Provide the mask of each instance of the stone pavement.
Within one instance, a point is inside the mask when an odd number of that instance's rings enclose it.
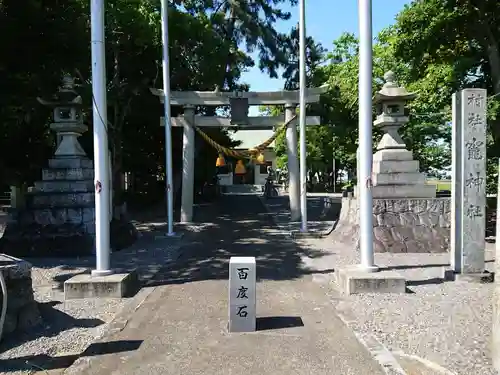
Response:
[[[77,361],[65,374],[103,375],[108,374],[155,374],[210,375],[238,374],[257,375],[303,374],[381,375],[386,373],[338,317],[330,300],[312,278],[316,271],[304,267],[302,259],[320,257],[321,253],[301,249],[275,227],[270,216],[256,196],[226,196],[216,205],[202,208],[196,213],[197,221],[214,223],[194,235],[176,264],[161,271],[150,286],[156,288],[128,319],[122,329],[107,336],[84,358]],[[255,256],[257,260],[257,302],[258,332],[246,334],[227,334],[228,260],[233,255]]]

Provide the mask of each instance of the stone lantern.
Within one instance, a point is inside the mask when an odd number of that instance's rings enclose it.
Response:
[[[380,91],[375,94],[374,103],[378,106],[379,113],[373,125],[382,129],[385,133],[377,146],[377,151],[373,157],[373,170],[372,174],[373,198],[430,198],[435,197],[436,191],[435,186],[426,185],[426,179],[425,174],[419,172],[419,162],[413,159],[412,151],[407,150],[404,142],[399,133],[399,129],[410,120],[406,112],[406,103],[415,98],[417,94],[408,92],[404,87],[397,86],[394,72],[389,71],[384,76],[385,83]]]
[[[57,136],[58,142],[55,154],[55,158],[65,158],[86,157],[85,152],[77,139],[89,128],[83,124],[82,111],[82,98],[78,95],[74,89],[75,85],[74,80],[71,76],[67,75],[62,78],[62,85],[56,95],[54,100],[48,101],[41,98],[36,98],[41,104],[53,108],[53,117],[54,121],[50,126],[51,130],[55,131]]]

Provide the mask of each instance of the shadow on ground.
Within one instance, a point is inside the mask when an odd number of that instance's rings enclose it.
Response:
[[[334,230],[340,215],[341,200],[337,197],[331,196],[325,193],[324,195],[307,196],[307,209],[308,231],[310,234],[324,236],[329,234]],[[264,200],[265,204],[276,222],[284,229],[291,232],[295,235],[301,232],[301,221],[291,221],[289,196],[280,196]]]
[[[181,255],[176,261],[166,265],[168,257],[163,258],[154,252],[165,252],[173,239],[158,239],[155,234],[167,232],[163,219],[148,218],[144,236],[132,248],[113,254],[112,262],[115,267],[119,265],[125,269],[143,267],[147,270],[161,269],[148,285],[166,285],[218,279],[227,280],[230,256],[255,256],[257,263],[257,280],[290,280],[319,272],[308,269],[302,262],[302,257],[319,258],[324,252],[301,248],[277,229],[272,217],[257,196],[225,196],[213,204],[206,204],[195,207],[195,222],[190,225],[176,226],[176,231],[184,232]],[[98,319],[82,320],[75,319],[53,308],[53,304],[40,304],[42,315],[51,325],[4,342],[0,347],[4,351],[17,345],[22,342],[31,341],[41,337],[50,337],[74,327],[95,327],[104,323]],[[39,367],[44,369],[65,368],[75,360],[75,356],[52,357],[44,354],[0,361],[0,370],[6,371],[27,370]],[[53,267],[57,265],[63,272],[54,277],[54,288],[61,288],[65,280],[72,276],[83,268],[91,268],[95,259],[89,257],[82,259],[30,259],[38,267]],[[259,319],[258,330],[265,330],[295,327],[304,325],[300,317],[274,316]],[[91,355],[104,354],[103,350],[94,350]],[[324,273],[331,273],[334,269],[318,271]]]
[[[191,232],[183,247],[181,256],[176,264],[161,271],[151,285],[177,284],[198,281],[221,279],[228,279],[228,265],[230,256],[256,256],[258,280],[280,280],[295,279],[313,272],[303,266],[302,257],[317,258],[323,255],[321,251],[306,249],[300,247],[278,230],[270,214],[266,210],[258,197],[250,195],[229,195],[221,197],[217,203],[195,208],[195,224],[198,232]],[[326,270],[322,272],[333,272],[333,270]]]
[[[87,357],[115,353],[122,353],[137,350],[143,342],[142,340],[120,340],[107,342],[91,344],[82,354],[73,354],[57,356],[52,356],[44,354],[7,359],[0,360],[0,371],[4,372],[25,371],[33,372],[44,371],[67,368],[79,357]]]
[[[308,196],[307,199],[307,213],[308,221],[314,222],[318,222],[322,221],[327,222],[337,221],[340,215],[341,203],[341,199],[336,197],[331,197],[325,194],[326,195]],[[290,221],[290,205],[288,196],[281,196],[266,200],[266,204],[270,210],[279,222],[286,222]]]
[[[0,353],[8,350],[27,342],[35,340],[41,337],[53,337],[64,331],[74,328],[95,328],[105,323],[99,319],[76,319],[53,307],[63,302],[52,301],[54,302],[42,303],[37,304],[42,320],[41,324],[29,330],[29,332],[6,336],[0,345]],[[3,370],[3,366],[4,360],[0,360],[0,371]],[[44,323],[46,322],[50,322],[50,324]]]
[[[133,222],[140,234],[140,238],[132,245],[128,248],[111,254],[111,266],[116,273],[124,273],[136,270],[141,281],[146,282],[160,269],[166,264],[175,259],[176,252],[180,246],[181,242],[181,238],[172,238],[164,237],[165,232],[164,217],[154,217]],[[95,256],[83,256],[85,257],[51,258],[23,258],[37,268],[50,269],[57,268],[59,272],[51,280],[47,280],[51,285],[53,289],[62,291],[64,286],[64,282],[77,274],[90,273],[95,267]]]
[[[267,317],[256,317],[256,330],[259,331],[272,330],[289,328],[298,327],[303,327],[304,325],[301,317],[295,316],[271,316]]]

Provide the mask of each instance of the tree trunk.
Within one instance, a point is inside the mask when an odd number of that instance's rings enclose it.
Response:
[[[487,36],[487,43],[486,48],[490,70],[491,77],[494,94],[496,95],[500,94],[500,54],[499,45],[490,27],[485,27]],[[498,118],[489,120],[488,125],[496,147],[490,149],[490,156],[493,157],[499,156],[499,151],[498,146],[500,143],[500,120]]]
[[[231,49],[233,45],[234,38],[233,34],[236,20],[235,14],[234,7],[231,6],[230,15],[230,22],[228,26],[227,33],[227,38],[230,38],[231,43],[227,52],[226,60],[223,66],[222,73],[221,71],[220,89],[223,90],[227,82],[228,88],[232,87],[232,83],[229,79],[229,74],[231,66]],[[174,202],[178,202],[181,193],[182,183],[181,185],[182,178],[183,168],[182,168],[176,172],[173,177],[174,181]],[[211,107],[207,109],[207,116],[216,116],[216,108]],[[195,159],[199,154],[201,148],[195,148]]]
[[[227,82],[228,90],[232,86],[233,82],[230,81],[229,73],[231,70],[231,57],[232,49],[234,45],[234,31],[236,20],[236,16],[235,11],[233,6],[231,4],[231,7],[229,19],[229,23],[227,31],[227,38],[231,41],[228,49],[223,71],[223,78],[221,82],[221,87],[222,89]]]
[[[121,109],[120,76],[120,59],[119,40],[117,40],[113,52],[114,63],[113,68],[113,85],[115,92],[115,99],[113,103],[113,121],[111,142],[112,156],[112,179],[114,195],[113,196],[113,207],[121,204],[123,189],[123,175],[122,171],[123,153],[122,151],[123,147],[122,129],[126,114],[126,108]]]
[[[491,72],[491,77],[495,94],[500,94],[500,52],[498,43],[490,29],[488,27],[488,43],[487,50],[489,61],[490,68]]]

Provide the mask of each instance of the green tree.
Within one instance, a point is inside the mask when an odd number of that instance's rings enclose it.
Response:
[[[53,152],[54,140],[48,126],[51,114],[36,102],[36,96],[50,97],[56,90],[63,72],[77,74],[82,84],[80,90],[88,106],[85,110],[86,122],[92,126],[90,81],[91,75],[90,62],[89,3],[82,0],[69,0],[63,7],[57,0],[31,0],[21,3],[10,0],[5,0],[0,3],[0,29],[3,35],[16,35],[16,38],[3,38],[1,43],[0,80],[2,84],[0,114],[0,175],[1,181],[8,184],[18,181],[38,179],[42,167]],[[111,0],[106,3],[106,30],[109,138],[113,156],[115,177],[125,171],[147,175],[145,185],[152,185],[164,168],[163,128],[158,125],[163,109],[157,98],[151,95],[149,87],[161,87],[161,43],[160,2],[156,0]],[[169,16],[171,86],[173,90],[212,90],[217,84],[223,89],[249,89],[239,81],[243,70],[256,63],[247,54],[259,50],[260,68],[275,77],[278,67],[285,62],[285,50],[286,36],[277,32],[274,27],[276,21],[290,18],[289,14],[279,8],[286,0],[258,1],[209,1],[181,0],[170,3]],[[179,177],[182,163],[182,129],[173,129],[174,175]],[[215,159],[215,150],[198,139],[197,161]],[[210,135],[221,144],[231,144],[227,131],[214,129]],[[92,128],[80,140],[92,158]],[[198,114],[213,114],[215,108],[197,108]],[[201,174],[211,174],[208,168],[197,168]],[[182,109],[173,107],[171,115],[176,116]],[[7,147],[16,141],[16,148]]]
[[[216,77],[217,85],[222,89],[227,89],[231,90],[235,88],[243,70],[256,64],[254,59],[247,54],[257,50],[259,59],[258,64],[260,69],[266,72],[272,77],[277,77],[277,70],[286,63],[283,45],[286,41],[286,36],[278,32],[274,27],[277,21],[290,19],[291,14],[280,9],[280,5],[286,3],[297,4],[297,0],[259,0],[255,1],[243,0],[212,0],[208,1],[187,0],[176,3],[177,9],[185,9],[187,13],[192,14],[207,24],[219,37],[219,43],[218,48],[221,52],[221,57],[212,68],[212,76]],[[244,52],[239,48],[245,48]]]
[[[42,1],[30,0],[21,2],[10,0],[2,0],[0,4],[0,32],[2,36],[0,43],[0,86],[0,183],[5,184],[19,184],[39,177],[40,169],[49,157],[54,140],[47,127],[50,114],[50,110],[41,106],[35,99],[39,96],[50,97],[55,91],[61,80],[61,72],[88,65],[85,58],[86,50],[81,48],[85,35],[85,21],[79,17],[84,9],[79,0],[69,0],[63,4],[55,0]]]
[[[298,25],[293,27],[282,46],[286,59],[286,64],[282,76],[285,81],[284,90],[299,90],[299,55],[300,47],[299,30]],[[315,87],[318,83],[318,68],[324,61],[326,50],[321,44],[315,41],[313,37],[307,35],[306,40],[306,80],[309,87]],[[322,85],[321,81],[318,85]]]
[[[449,150],[435,146],[449,140],[450,132],[446,122],[449,118],[449,103],[452,91],[450,84],[453,79],[452,68],[445,64],[435,64],[427,66],[427,73],[422,79],[412,80],[406,63],[395,55],[394,48],[396,38],[393,28],[381,31],[374,46],[373,75],[373,95],[383,84],[382,76],[389,70],[396,72],[399,84],[404,86],[410,91],[418,92],[418,98],[409,104],[411,121],[401,130],[401,134],[407,145],[414,153],[416,158],[421,161],[421,169],[426,172],[432,168],[440,169],[449,162]],[[334,44],[332,51],[328,54],[329,64],[318,68],[322,72],[321,76],[326,77],[331,89],[322,99],[321,114],[323,123],[330,125],[332,131],[331,146],[336,159],[344,169],[355,169],[358,132],[358,41],[353,34],[343,34]],[[374,127],[374,147],[376,146],[381,134],[379,130]],[[318,141],[323,142],[324,137],[319,136]],[[438,158],[436,152],[442,152]],[[326,147],[318,145],[316,148]]]
[[[500,156],[500,104],[498,95],[500,94],[500,30],[497,26],[500,21],[500,2],[493,0],[429,0],[427,1],[414,1],[399,14],[394,29],[395,34],[394,53],[400,59],[408,63],[409,74],[416,80],[424,78],[430,66],[446,66],[447,74],[450,78],[446,85],[436,88],[436,96],[443,97],[451,103],[450,93],[469,87],[480,87],[488,89],[488,127],[489,131],[488,150],[488,170],[495,170],[495,158]],[[489,174],[489,181],[493,180]]]
[[[445,63],[450,65],[454,68],[455,78],[463,85],[473,85],[486,86],[494,93],[500,93],[500,52],[499,48],[500,30],[496,26],[500,21],[500,3],[495,0],[427,0],[425,1],[413,1],[398,15],[395,27],[396,32],[395,51],[398,57],[402,58],[409,64],[412,73],[417,79],[425,74],[425,70],[428,65],[436,63]]]
[[[299,54],[300,48],[298,26],[292,28],[282,47],[287,61],[286,67],[282,73],[282,77],[285,81],[284,90],[299,90]],[[306,37],[306,81],[308,87],[315,87],[324,84],[322,73],[318,68],[324,62],[325,50],[321,44],[315,41],[311,36]],[[306,129],[307,135],[307,162],[308,166],[312,166],[316,169],[323,169],[329,160],[331,166],[331,154],[322,147],[317,147],[314,139],[330,139],[325,136],[325,132],[329,134],[328,126],[321,126],[319,127],[310,127]],[[277,156],[277,164],[279,168],[285,167],[287,163],[287,149],[285,135],[284,131],[276,139],[274,148]],[[271,107],[261,108],[261,112],[271,115],[284,115],[284,107],[275,106]],[[307,111],[308,115],[312,115],[319,114],[321,107],[316,105],[308,105]]]

